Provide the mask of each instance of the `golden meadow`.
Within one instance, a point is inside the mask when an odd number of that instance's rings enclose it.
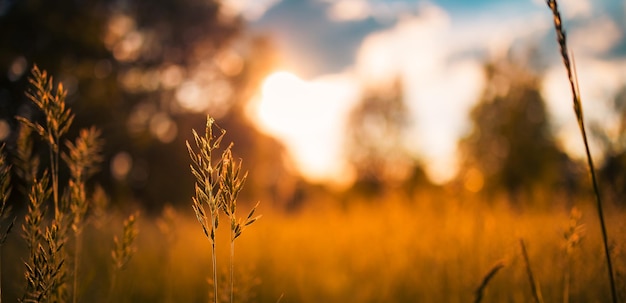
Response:
[[[108,193],[87,183],[101,161],[102,142],[97,128],[83,129],[74,141],[63,138],[71,127],[74,115],[65,104],[66,91],[42,70],[34,66],[27,96],[44,114],[44,123],[18,118],[22,126],[17,154],[9,161],[3,146],[0,164],[2,199],[1,252],[2,278],[0,299],[10,302],[307,302],[620,302],[626,297],[624,277],[626,267],[624,210],[612,204],[602,204],[595,181],[574,197],[539,191],[531,196],[536,207],[519,207],[505,196],[469,195],[461,186],[408,191],[394,187],[371,195],[317,193],[310,195],[298,210],[278,209],[263,201],[259,204],[235,203],[248,175],[241,170],[242,164],[231,155],[227,134],[208,116],[206,129],[194,133],[194,141],[187,144],[195,187],[195,195],[185,208],[165,207],[160,214],[144,214],[140,211],[109,207]],[[572,87],[575,112],[586,142],[583,114],[577,90],[576,74],[570,58],[556,2],[548,1],[554,15],[558,41]],[[6,206],[12,187],[11,177],[23,177],[27,185],[25,207],[15,210]],[[34,137],[48,147],[43,160],[32,150]]]

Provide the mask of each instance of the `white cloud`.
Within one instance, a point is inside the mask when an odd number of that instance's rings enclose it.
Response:
[[[567,0],[559,2],[565,18],[587,17],[591,15],[593,11],[592,10],[593,6],[590,0]]]
[[[370,16],[371,11],[367,1],[363,0],[338,0],[333,3],[329,9],[328,13],[331,20],[338,21],[348,21],[361,20],[366,18]]]
[[[373,17],[381,21],[395,20],[399,17],[414,12],[417,6],[409,1],[400,0],[384,1],[360,0],[318,0],[322,2],[330,3],[330,5],[327,12],[330,19],[338,22],[357,21],[365,19],[369,17]]]
[[[374,33],[365,38],[357,54],[356,70],[361,75],[365,77],[364,81],[375,82],[403,72],[409,63],[413,69],[433,69],[443,58],[447,52],[440,52],[441,44],[445,43],[443,35],[449,27],[449,20],[445,12],[435,7],[431,7],[423,12],[420,16],[402,19],[396,26],[391,29]]]
[[[224,0],[222,3],[222,11],[225,15],[230,16],[235,16],[239,15],[243,16],[246,20],[251,21],[257,20],[263,16],[265,12],[275,5],[281,2],[281,0]]]
[[[410,139],[411,147],[423,156],[429,176],[436,181],[443,182],[454,176],[456,172],[456,143],[459,136],[463,134],[468,124],[467,113],[479,94],[483,83],[481,64],[472,58],[453,60],[449,58],[459,49],[452,49],[450,37],[453,30],[448,15],[440,9],[433,6],[424,8],[423,13],[418,16],[401,20],[394,28],[373,34],[366,38],[359,50],[356,69],[365,82],[376,83],[397,75],[404,77],[407,102],[416,121],[416,127]]]
[[[553,25],[552,21],[547,14],[547,6],[545,10],[535,11],[524,14],[519,14],[509,11],[499,11],[493,12],[488,18],[477,18],[465,19],[457,22],[455,26],[447,31],[447,38],[449,42],[449,46],[453,51],[474,50],[485,50],[488,57],[501,57],[507,54],[513,44],[520,41],[527,41],[527,45],[531,45],[548,30],[553,30]]]
[[[558,3],[559,9],[564,18],[589,17],[593,12],[593,8],[591,0],[559,0]],[[538,6],[547,7],[546,0],[532,0]]]
[[[622,29],[611,19],[607,17],[599,17],[585,27],[575,28],[569,36],[571,48],[577,50],[578,54],[586,53],[599,55],[608,52],[622,40],[623,36]]]
[[[610,136],[616,128],[618,123],[618,117],[611,108],[610,102],[612,102],[615,95],[624,84],[626,77],[626,60],[622,60],[609,62],[583,56],[576,56],[576,67],[578,72],[581,97],[585,120],[588,128],[593,122],[606,131]],[[551,66],[544,77],[542,94],[546,101],[548,109],[555,127],[556,133],[567,153],[579,158],[585,157],[578,126],[573,109],[571,91],[565,69],[561,62]],[[595,152],[593,156],[598,156],[600,152]]]

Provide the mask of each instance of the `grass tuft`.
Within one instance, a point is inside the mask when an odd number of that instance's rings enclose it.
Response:
[[[216,138],[213,134],[213,126],[215,122],[213,118],[207,117],[205,132],[204,136],[200,137],[196,131],[192,130],[197,151],[187,141],[186,144],[192,163],[190,167],[192,174],[196,177],[195,190],[195,195],[192,199],[193,203],[192,207],[201,226],[205,235],[211,244],[211,252],[214,293],[214,303],[217,303],[218,284],[217,275],[217,267],[216,246],[215,237],[219,222],[220,197],[219,178],[219,173],[221,165],[221,161],[217,162],[214,167],[213,151],[218,148],[225,134],[225,130],[220,129],[220,134]],[[208,214],[204,207],[204,205],[208,206]]]
[[[34,90],[26,92],[27,97],[43,112],[45,119],[45,125],[31,121],[23,117],[16,117],[20,122],[35,131],[44,141],[50,147],[50,169],[52,184],[52,193],[54,204],[54,218],[58,220],[61,213],[59,202],[59,167],[60,143],[61,137],[67,133],[74,119],[70,109],[65,106],[65,99],[68,93],[60,82],[55,90],[53,87],[53,77],[47,75],[47,72],[41,70],[35,65],[32,70],[32,77],[28,79]]]
[[[15,117],[21,124],[18,135],[15,159],[16,175],[23,178],[28,188],[28,207],[22,227],[23,235],[29,250],[29,257],[25,262],[26,289],[21,300],[25,302],[35,302],[46,301],[61,302],[78,301],[79,262],[81,257],[82,235],[89,209],[93,207],[93,213],[97,215],[102,213],[99,205],[105,194],[101,190],[92,195],[87,189],[87,182],[97,171],[102,159],[101,153],[102,143],[99,130],[92,128],[80,130],[78,137],[73,141],[66,140],[63,147],[60,143],[63,137],[70,129],[74,116],[65,103],[67,92],[60,82],[55,89],[53,78],[34,65],[29,83],[33,86],[25,94],[43,114],[42,122],[31,121],[23,117]],[[122,248],[115,266],[127,263],[130,258],[129,248],[136,234],[133,217],[125,223],[125,235],[119,244]],[[34,131],[48,146],[50,161],[40,178],[39,169],[40,160],[35,154],[31,137]],[[63,266],[71,258],[71,253],[65,244],[70,240],[70,231],[74,236],[73,266]],[[59,160],[63,160],[69,176],[67,183],[59,184],[59,176],[62,174]],[[46,220],[47,204],[50,197],[55,208],[51,220]],[[71,295],[67,281],[69,277],[73,279]],[[127,229],[135,231],[131,233]]]
[[[51,193],[48,174],[46,170],[40,180],[35,179],[32,185],[28,198],[29,202],[28,209],[22,228],[23,232],[23,237],[26,241],[30,253],[28,260],[24,262],[26,268],[25,275],[27,283],[26,289],[22,298],[21,302],[41,302],[49,299],[55,291],[62,283],[63,275],[61,274],[64,261],[60,255],[60,251],[64,243],[59,234],[57,225],[53,224],[44,228],[45,213],[46,211],[45,203]]]
[[[213,301],[217,303],[219,295],[217,272],[216,241],[215,237],[218,226],[220,209],[229,218],[230,235],[229,275],[230,283],[230,302],[234,302],[234,261],[235,241],[242,233],[245,228],[258,220],[261,216],[254,216],[259,203],[252,208],[244,220],[238,219],[236,215],[237,199],[247,177],[247,173],[241,173],[241,167],[242,161],[234,161],[232,154],[232,143],[224,149],[219,159],[213,159],[213,152],[218,149],[226,131],[218,127],[220,134],[216,136],[213,135],[214,119],[209,116],[206,123],[205,134],[201,137],[196,131],[192,130],[195,143],[195,148],[191,146],[189,142],[185,142],[192,162],[190,166],[192,174],[196,177],[195,190],[195,195],[192,199],[194,212],[203,229],[204,233],[211,244],[212,266],[213,277],[210,281],[213,286]],[[208,208],[208,213],[205,209],[205,204]]]

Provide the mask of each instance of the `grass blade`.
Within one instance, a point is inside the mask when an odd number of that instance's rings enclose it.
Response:
[[[580,92],[574,61],[570,59],[565,30],[563,29],[561,17],[556,0],[547,0],[547,3],[552,12],[557,37],[557,41],[560,47],[560,52],[567,72],[572,94],[574,109],[584,144],[588,166],[589,168],[595,196],[596,200],[596,206],[600,222],[604,249],[608,272],[611,291],[612,302],[617,303],[617,295],[614,276],[614,272],[608,242],[608,238],[600,193],[592,157],[590,151],[584,123]]]

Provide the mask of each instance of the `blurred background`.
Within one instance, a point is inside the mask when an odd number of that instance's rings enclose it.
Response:
[[[504,194],[523,203],[538,189],[569,193],[581,189],[580,178],[586,176],[579,164],[583,151],[572,109],[567,82],[557,50],[549,12],[541,0],[511,1],[315,0],[131,1],[71,1],[54,5],[39,0],[0,2],[0,139],[13,148],[17,131],[16,114],[36,118],[38,114],[23,95],[33,63],[55,76],[69,91],[68,99],[80,126],[97,125],[104,133],[106,160],[98,178],[114,201],[133,201],[153,211],[167,204],[188,204],[192,188],[184,142],[190,138],[191,128],[202,129],[206,114],[216,117],[219,125],[229,131],[226,140],[235,142],[236,157],[244,158],[244,168],[250,172],[245,199],[259,199],[280,207],[298,207],[310,190],[337,193],[379,192],[399,188],[413,192],[422,188],[441,187],[472,193]],[[568,0],[561,5],[580,76],[583,101],[592,134],[593,151],[608,190],[623,190],[625,103],[625,9],[623,1]]]
[[[199,302],[209,300],[209,246],[190,206],[195,187],[185,141],[192,139],[192,129],[203,132],[208,114],[227,132],[224,145],[234,141],[233,151],[249,175],[238,201],[246,211],[259,200],[262,217],[238,242],[237,258],[242,302],[341,302],[467,302],[494,262],[505,267],[490,285],[492,302],[528,302],[532,299],[519,251],[519,240],[525,238],[547,301],[609,301],[592,190],[567,76],[558,51],[551,13],[543,0],[151,0],[74,0],[53,2],[42,0],[0,0],[0,142],[6,143],[9,159],[15,159],[19,129],[16,115],[38,120],[43,116],[25,96],[33,65],[47,71],[68,90],[67,102],[77,117],[67,139],[75,138],[80,128],[96,125],[105,140],[103,165],[89,184],[89,190],[109,198],[111,218],[100,224],[95,209],[89,212],[92,228],[86,231],[80,298],[92,302]],[[603,197],[608,206],[609,237],[621,287],[626,275],[624,201],[626,186],[626,9],[625,1],[561,0],[560,5],[579,76],[584,112]],[[122,215],[139,208],[141,212],[137,253],[120,279],[118,290],[108,292],[111,235],[121,231]],[[23,256],[27,250],[17,231],[9,236],[3,269],[5,297],[18,298],[23,286]],[[25,212],[24,181],[15,175],[11,200],[16,215]],[[45,144],[35,140],[40,154],[45,155]],[[219,250],[221,260],[226,260],[226,250]]]

